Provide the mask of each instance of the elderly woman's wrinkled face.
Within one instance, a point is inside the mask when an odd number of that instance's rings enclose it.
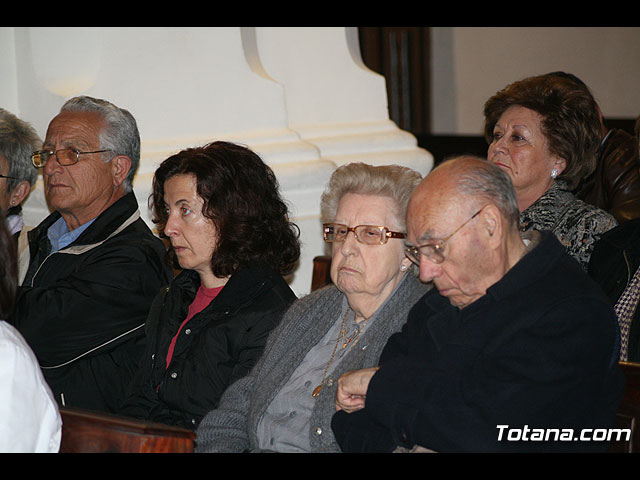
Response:
[[[555,168],[558,176],[564,169],[567,162],[550,154],[545,137],[541,128],[542,116],[535,111],[519,106],[512,106],[503,113],[494,128],[493,140],[489,146],[488,153],[488,160],[506,171],[511,178],[518,197],[519,205],[523,198],[529,198],[534,201],[548,189],[553,183],[552,172]]]
[[[179,174],[169,178],[164,185],[164,200],[168,218],[163,232],[168,236],[181,268],[197,271],[201,276],[211,275],[211,260],[217,241],[217,232],[213,222],[202,213],[204,201],[198,194],[196,180],[194,175]]]
[[[345,241],[333,243],[331,271],[332,282],[347,295],[361,294],[371,297],[372,304],[385,300],[402,278],[410,263],[404,254],[404,244],[402,239],[390,239],[383,245],[366,245],[357,241],[353,232],[349,232]],[[341,198],[334,222],[353,227],[360,225],[384,226],[393,231],[400,231],[395,202],[389,197],[348,193]]]

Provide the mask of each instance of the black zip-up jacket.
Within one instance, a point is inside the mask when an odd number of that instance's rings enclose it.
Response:
[[[120,411],[123,415],[195,430],[204,415],[216,407],[222,394],[229,385],[249,372],[261,355],[269,333],[279,322],[283,314],[296,297],[281,275],[269,268],[255,267],[237,270],[218,295],[204,310],[193,316],[181,331],[177,339],[170,365],[166,367],[166,356],[170,343],[184,319],[201,283],[198,273],[186,269],[166,288],[161,291],[152,305],[146,325],[148,343],[143,362],[131,385],[130,395]]]
[[[144,349],[144,323],[151,304],[159,289],[170,281],[172,274],[165,260],[165,247],[139,216],[138,203],[133,193],[128,193],[106,210],[69,246],[51,255],[47,230],[61,215],[55,211],[29,233],[30,262],[28,271],[18,293],[10,321],[23,335],[37,356],[46,379],[59,403],[66,406],[114,413],[123,399],[125,390],[135,372]]]

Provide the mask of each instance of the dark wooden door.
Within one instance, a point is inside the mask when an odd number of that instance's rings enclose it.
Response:
[[[429,27],[358,27],[361,52],[363,61],[369,68],[385,77],[387,89],[390,118],[402,129],[410,132],[417,136],[429,134],[430,130],[430,71],[431,43]]]

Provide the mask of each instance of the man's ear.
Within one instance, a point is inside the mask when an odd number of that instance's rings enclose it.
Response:
[[[485,206],[479,216],[482,223],[483,231],[486,235],[490,245],[493,248],[499,247],[502,243],[502,235],[504,227],[504,221],[500,210],[494,205],[490,204]]]
[[[113,179],[114,185],[119,186],[124,182],[132,166],[132,162],[129,156],[123,155],[118,155],[111,160]]]
[[[10,208],[21,204],[26,198],[30,192],[31,186],[28,181],[22,181],[11,191],[10,198]]]

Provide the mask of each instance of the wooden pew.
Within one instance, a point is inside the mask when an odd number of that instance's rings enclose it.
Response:
[[[195,432],[189,430],[161,424],[146,422],[114,415],[62,407],[60,411],[63,422],[60,453],[193,453],[195,444]]]
[[[321,256],[316,256],[313,260],[312,282],[311,287],[311,292],[332,283],[330,275],[331,257],[329,256],[323,255]]]

